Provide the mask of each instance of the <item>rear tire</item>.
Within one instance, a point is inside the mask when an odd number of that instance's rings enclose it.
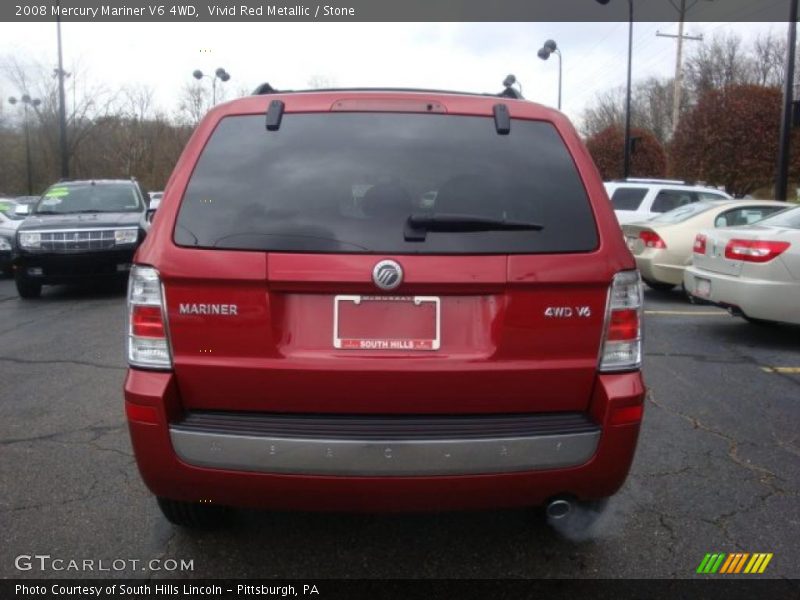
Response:
[[[226,507],[192,502],[179,501],[161,497],[157,497],[158,506],[166,519],[175,525],[192,529],[212,529],[223,525],[228,519],[230,512]]]
[[[748,323],[762,327],[774,327],[780,324],[779,323],[772,321],[754,318],[753,318],[743,314],[741,315]]]
[[[644,278],[644,283],[649,287],[654,290],[664,292],[670,291],[676,286],[673,284],[665,283],[661,282],[657,282],[645,279]]]
[[[15,283],[19,296],[24,299],[33,299],[41,297],[42,283],[31,281],[23,276],[17,275],[15,278]]]

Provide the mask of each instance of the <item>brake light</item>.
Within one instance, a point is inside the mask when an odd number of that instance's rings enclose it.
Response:
[[[667,246],[663,240],[656,232],[646,230],[639,233],[639,237],[643,242],[646,247],[651,248],[662,249],[666,249]]]
[[[638,271],[624,271],[616,274],[611,284],[606,312],[604,335],[600,354],[599,369],[603,372],[612,372],[639,369],[641,366],[642,328],[642,303],[641,280]]]
[[[782,241],[750,240],[736,239],[731,239],[728,243],[725,249],[725,257],[734,260],[739,260],[747,262],[764,263],[771,261],[790,247],[790,243]]]
[[[161,282],[158,272],[150,267],[133,266],[131,270],[128,288],[128,326],[127,347],[128,361],[131,366],[167,370],[172,368],[172,360],[167,333],[166,319]]]
[[[693,253],[705,255],[706,251],[707,236],[703,234],[697,234],[694,242],[693,249]]]

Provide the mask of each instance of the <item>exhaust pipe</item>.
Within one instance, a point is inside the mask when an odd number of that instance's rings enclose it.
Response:
[[[559,520],[569,515],[573,507],[572,502],[563,498],[558,498],[549,502],[546,507],[546,513],[547,517],[553,520]]]

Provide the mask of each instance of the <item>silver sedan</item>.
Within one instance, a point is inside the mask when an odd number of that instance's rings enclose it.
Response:
[[[688,293],[695,297],[729,309],[734,314],[753,322],[776,322],[800,324],[800,206],[779,213],[750,226],[705,230],[696,236],[693,251],[693,264],[684,271],[684,284]]]

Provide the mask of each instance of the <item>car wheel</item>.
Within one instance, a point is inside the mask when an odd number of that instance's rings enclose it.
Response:
[[[20,297],[24,299],[34,299],[40,297],[42,288],[42,283],[31,281],[24,277],[18,275],[15,279],[16,288]]]
[[[209,504],[204,504],[197,502],[191,502],[179,501],[161,497],[157,497],[157,502],[161,511],[168,521],[176,525],[192,529],[209,529],[217,527],[225,523],[230,512],[228,508]]]
[[[659,282],[655,282],[650,280],[644,279],[644,283],[653,290],[666,292],[671,290],[676,286],[673,284]]]

